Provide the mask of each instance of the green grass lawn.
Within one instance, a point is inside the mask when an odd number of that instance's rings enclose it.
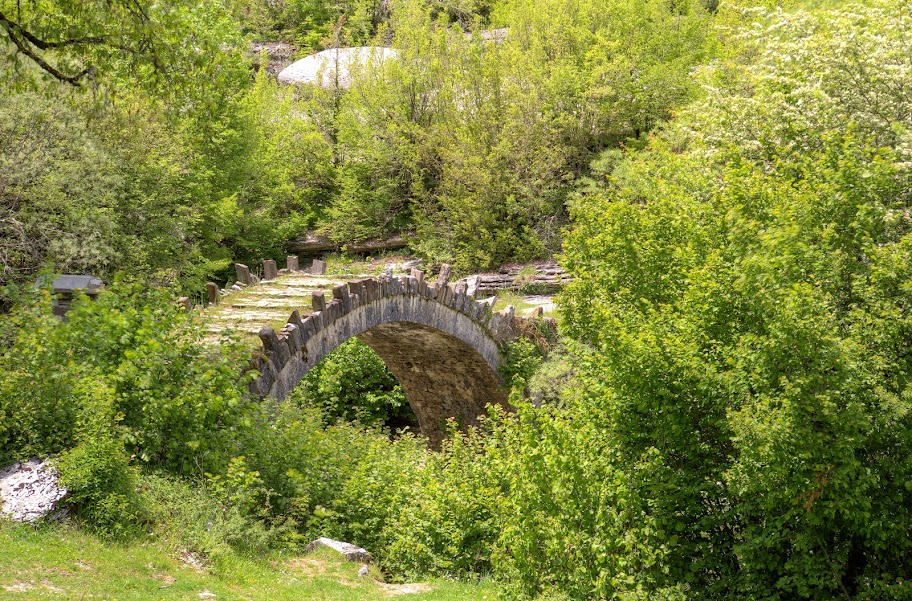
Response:
[[[249,559],[235,556],[223,558],[206,567],[195,566],[192,559],[170,551],[158,542],[114,544],[77,530],[62,526],[33,527],[3,523],[0,527],[0,599],[36,600],[47,599],[99,599],[115,601],[166,600],[255,600],[272,601],[401,599],[405,601],[426,601],[493,600],[497,596],[491,582],[469,583],[438,581],[401,585],[380,583],[376,569],[365,577],[358,577],[359,564],[343,562],[334,552],[323,549],[299,557],[277,556],[266,559]]]

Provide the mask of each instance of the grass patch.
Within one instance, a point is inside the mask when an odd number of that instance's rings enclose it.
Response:
[[[33,526],[4,523],[0,525],[0,599],[116,599],[120,601],[156,601],[202,599],[266,601],[301,600],[351,601],[389,599],[450,601],[496,599],[495,587],[491,582],[470,583],[437,581],[418,584],[390,585],[377,580],[378,573],[375,569],[366,577],[358,577],[359,564],[342,561],[333,551],[321,549],[302,557],[274,556],[267,558],[248,558],[235,555],[222,556],[212,565],[201,567],[192,558],[169,552],[165,545],[155,541],[114,544],[67,526]]]
[[[540,302],[529,302],[529,295],[525,295],[512,291],[499,291],[493,309],[496,311],[504,310],[508,305],[513,305],[517,315],[523,316],[533,309],[539,306],[544,306],[544,316],[549,317],[558,317],[553,304],[549,307]]]
[[[373,253],[369,255],[356,255],[339,252],[325,254],[323,258],[327,265],[327,273],[336,275],[340,277],[367,275],[377,277],[381,275],[384,268],[388,266],[399,265],[417,259],[400,250],[387,250]],[[405,273],[401,269],[398,275]]]

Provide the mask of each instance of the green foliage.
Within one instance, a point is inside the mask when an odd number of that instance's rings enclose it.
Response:
[[[25,3],[14,0],[3,0],[0,4],[0,44],[6,60],[0,71],[0,81],[20,86],[33,86],[42,79],[74,85],[124,82],[133,86],[154,89],[165,79],[171,87],[187,89],[199,85],[194,77],[222,60],[212,60],[213,56],[237,46],[239,40],[220,2],[213,0],[201,2],[173,2],[166,6],[145,0],[108,2],[104,1],[45,0]],[[186,44],[188,38],[194,38],[194,44]]]
[[[559,250],[570,182],[586,172],[593,153],[641,136],[691,96],[690,69],[705,53],[709,17],[697,5],[652,1],[591,0],[576,8],[556,1],[542,5],[407,1],[402,3],[298,1],[177,4],[170,12],[142,2],[128,6],[117,2],[80,12],[72,2],[54,0],[16,11],[0,3],[0,12],[49,40],[101,38],[43,50],[49,61],[69,73],[91,64],[99,69],[92,94],[55,83],[39,84],[22,51],[0,76],[37,89],[35,93],[0,96],[0,158],[0,203],[5,281],[23,282],[44,266],[105,276],[121,270],[157,282],[176,282],[197,294],[207,279],[229,279],[232,260],[252,264],[282,255],[284,242],[314,228],[342,244],[414,230],[414,249],[430,261],[449,261],[462,271],[549,255]],[[264,71],[252,82],[241,54],[242,39],[225,8],[253,32],[281,32],[310,46],[392,42],[398,58],[356,68],[350,90],[293,89],[271,82]],[[495,22],[514,31],[498,44],[463,35]],[[10,20],[0,28],[9,38],[17,27]]]
[[[216,210],[219,217],[218,228],[210,226],[207,236],[217,236],[222,243],[230,244],[235,259],[253,265],[261,262],[264,258],[282,256],[284,242],[309,229],[336,185],[330,147],[319,131],[303,112],[304,108],[290,90],[269,79],[264,69],[257,74],[253,87],[237,99],[226,133],[236,141],[237,148],[224,157],[217,157],[221,164],[210,166],[214,172],[223,171],[230,175],[231,180],[217,184],[223,197]]]
[[[524,387],[542,363],[544,351],[532,341],[524,338],[518,338],[501,348],[503,362],[499,370],[504,381],[508,386],[515,386]]]
[[[691,97],[690,69],[704,55],[709,19],[700,6],[681,3],[671,9],[666,2],[597,0],[582,4],[509,2],[497,10],[496,21],[509,26],[511,32],[499,43],[484,42],[450,23],[457,20],[469,30],[480,30],[481,21],[466,20],[464,14],[488,14],[492,7],[441,5],[412,0],[394,5],[389,24],[395,60],[369,62],[355,69],[351,89],[312,95],[339,167],[339,189],[329,202],[320,229],[341,244],[410,229],[417,231],[413,249],[432,261],[449,261],[462,271],[483,268],[510,260],[528,260],[559,249],[560,229],[566,222],[565,202],[570,181],[586,172],[591,153],[641,135]]]
[[[334,506],[351,474],[362,468],[362,458],[370,455],[370,449],[380,441],[386,442],[388,437],[379,432],[344,423],[329,425],[318,408],[297,408],[294,403],[286,403],[277,409],[274,416],[251,430],[245,438],[243,463],[235,466],[236,475],[222,480],[231,484],[225,489],[231,494],[258,500],[259,507],[255,514],[281,530],[275,535],[282,545],[297,548],[334,529]]]
[[[78,300],[63,324],[50,315],[49,296],[43,291],[35,304],[25,304],[9,317],[11,337],[0,359],[7,376],[2,383],[5,442],[2,456],[7,459],[37,454],[56,454],[80,442],[82,434],[108,449],[102,434],[118,426],[108,434],[117,438],[139,462],[185,473],[216,469],[228,462],[237,436],[234,430],[248,419],[254,407],[245,397],[238,370],[239,348],[228,345],[213,348],[199,344],[199,334],[189,335],[190,316],[176,309],[165,291],[149,291],[127,284],[116,284],[100,294],[97,301]]]
[[[744,51],[702,74],[708,96],[685,112],[680,123],[652,140],[646,154],[630,154],[616,166],[604,194],[583,196],[573,205],[577,225],[567,246],[566,264],[576,276],[562,303],[569,334],[590,344],[595,351],[580,373],[587,415],[604,427],[624,472],[638,474],[631,487],[652,499],[647,513],[663,535],[652,545],[665,544],[661,575],[648,589],[686,584],[694,595],[764,599],[884,598],[902,596],[905,567],[909,466],[899,450],[908,445],[906,325],[908,225],[904,217],[909,199],[906,96],[899,92],[910,72],[902,46],[909,33],[908,6],[856,7],[820,16],[751,10],[748,15],[771,25],[742,32]]]
[[[58,461],[61,483],[68,491],[67,503],[74,506],[83,522],[91,529],[106,536],[123,537],[137,533],[136,523],[141,515],[141,508],[135,496],[136,470],[130,464],[129,459],[117,435],[109,410],[107,415],[90,416],[86,421],[95,422],[83,425],[77,435],[75,446],[62,452]],[[85,413],[93,410],[86,408]]]
[[[534,408],[520,403],[516,419],[505,421],[498,432],[498,444],[489,443],[489,463],[495,470],[504,492],[498,508],[500,523],[494,558],[495,574],[504,585],[507,598],[525,599],[532,598],[609,599],[685,599],[681,585],[665,585],[663,560],[675,538],[668,539],[649,511],[650,498],[637,487],[638,471],[650,469],[647,460],[632,473],[623,470],[609,433],[586,412]]]
[[[371,437],[359,450],[357,460],[346,471],[346,476],[334,493],[330,504],[323,508],[324,531],[368,549],[378,557],[382,566],[384,552],[395,534],[389,527],[391,521],[412,499],[412,495],[418,491],[411,483],[428,452],[424,441],[411,435],[406,435],[392,441],[384,437]]]
[[[476,433],[464,434],[454,430],[439,453],[429,453],[409,480],[414,491],[386,526],[388,537],[382,558],[383,567],[400,577],[414,579],[428,575],[469,578],[490,574],[493,543],[498,534],[500,525],[496,511],[501,501],[501,486],[484,455],[486,443],[484,437]]]
[[[323,416],[332,423],[339,421],[356,422],[368,427],[377,427],[385,424],[404,425],[415,423],[415,417],[398,382],[390,372],[381,358],[360,340],[352,339],[343,344],[311,370],[295,388],[289,401],[298,405],[318,408]]]
[[[579,387],[579,383],[576,379],[576,369],[577,357],[564,346],[565,341],[561,341],[561,343],[550,350],[544,360],[528,380],[529,395],[534,405],[539,406],[546,404],[551,405],[558,405],[562,403],[564,394]]]
[[[208,559],[216,561],[236,551],[251,553],[267,551],[275,542],[276,532],[270,531],[244,503],[234,504],[230,495],[196,481],[186,481],[163,474],[144,474],[139,482],[138,495],[144,521],[152,532],[175,550],[190,551]],[[229,472],[237,475],[237,467]]]

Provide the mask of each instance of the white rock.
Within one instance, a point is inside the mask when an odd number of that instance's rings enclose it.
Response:
[[[278,76],[279,80],[286,83],[304,83],[315,84],[325,88],[348,88],[351,84],[353,72],[367,65],[376,66],[389,59],[397,56],[397,51],[390,48],[371,46],[364,47],[336,48],[325,50],[299,60],[282,70]]]
[[[372,560],[370,553],[364,549],[349,543],[322,537],[312,542],[306,547],[305,552],[310,552],[320,546],[324,546],[334,550],[341,554],[348,561],[355,561],[369,564]]]
[[[45,462],[37,460],[31,460],[23,463],[17,463],[0,470],[0,511],[18,522],[33,522],[51,513],[54,509],[55,504],[67,494],[66,490],[59,486],[56,471]]]

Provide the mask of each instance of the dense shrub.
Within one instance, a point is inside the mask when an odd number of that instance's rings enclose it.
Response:
[[[231,503],[230,495],[224,490],[215,490],[210,484],[196,480],[188,480],[161,473],[145,473],[138,481],[138,503],[141,509],[143,522],[151,532],[177,550],[190,551],[201,557],[214,560],[238,550],[249,553],[268,551],[276,543],[280,530],[268,528],[256,513],[242,503]]]
[[[645,510],[666,549],[657,578],[647,589],[686,584],[692,597],[746,597],[757,599],[903,598],[907,593],[910,465],[902,450],[910,445],[907,380],[909,246],[909,114],[904,90],[912,70],[904,44],[912,30],[908,3],[877,3],[873,8],[854,6],[821,16],[752,10],[747,13],[762,25],[740,33],[745,51],[703,73],[708,94],[639,155],[631,154],[616,166],[603,194],[583,197],[573,207],[577,225],[567,247],[567,266],[578,278],[563,299],[567,331],[596,350],[581,367],[586,419],[601,425],[631,489],[649,502]]]
[[[302,406],[318,408],[325,419],[331,422],[344,421],[355,421],[367,427],[383,426],[402,427],[417,424],[416,419],[398,382],[378,355],[360,340],[353,338],[343,344],[311,370],[296,387],[289,398],[289,402]]]
[[[34,300],[27,300],[5,320],[6,344],[0,357],[4,377],[0,383],[0,463],[35,456],[60,455],[61,473],[73,491],[72,501],[85,507],[94,522],[101,524],[109,518],[101,515],[129,512],[130,461],[183,474],[222,471],[236,451],[241,435],[260,411],[244,395],[237,351],[231,344],[207,346],[200,344],[201,329],[191,327],[194,318],[178,310],[167,291],[150,291],[130,284],[115,283],[94,302],[78,298],[64,323],[51,315],[51,297],[45,289],[28,295]]]
[[[493,544],[500,529],[498,510],[501,500],[501,485],[485,456],[485,437],[477,432],[465,434],[454,431],[439,453],[426,453],[420,466],[411,474],[412,494],[384,526],[388,533],[382,557],[382,566],[399,577],[417,579],[427,574],[461,578],[470,578],[490,573]]]

